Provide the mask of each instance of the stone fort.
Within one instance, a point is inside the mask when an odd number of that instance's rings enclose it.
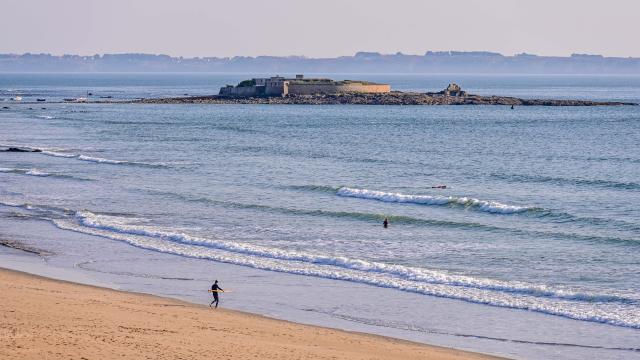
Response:
[[[366,81],[348,80],[336,81],[331,79],[321,78],[306,78],[302,75],[296,75],[296,78],[286,78],[279,76],[267,78],[256,78],[242,81],[237,86],[228,85],[220,89],[219,95],[229,97],[249,97],[272,96],[307,95],[352,93],[390,93],[390,85],[374,83]]]

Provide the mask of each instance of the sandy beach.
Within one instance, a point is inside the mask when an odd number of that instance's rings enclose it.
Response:
[[[103,359],[121,357],[129,359],[194,359],[215,357],[221,359],[490,359],[495,357],[371,335],[298,324],[220,308],[213,309],[203,306],[155,296],[125,292],[55,280],[0,268],[0,312],[2,319],[0,326],[0,359]]]

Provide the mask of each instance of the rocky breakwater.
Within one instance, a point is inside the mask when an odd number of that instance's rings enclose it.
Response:
[[[486,105],[541,106],[605,106],[638,105],[630,102],[599,101],[564,99],[524,99],[512,97],[471,95],[459,96],[451,96],[434,93],[422,93],[393,92],[385,94],[371,94],[353,93],[322,95],[305,95],[278,97],[230,97],[210,96],[144,99],[133,101],[133,103],[156,104],[264,104],[319,105]]]
[[[308,105],[496,105],[519,106],[606,106],[635,105],[639,104],[627,102],[578,100],[566,99],[525,99],[501,96],[487,96],[468,94],[455,84],[450,84],[445,90],[438,92],[431,92],[423,93],[394,91],[387,93],[351,93],[331,94],[272,96],[246,97],[233,97],[216,95],[208,96],[145,99],[133,101],[134,103],[157,104],[275,104]]]

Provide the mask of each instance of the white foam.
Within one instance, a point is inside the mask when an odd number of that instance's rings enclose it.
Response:
[[[26,175],[43,177],[50,176],[51,174],[35,169],[10,168],[0,168],[0,172],[6,173],[10,173]]]
[[[84,181],[89,181],[92,179],[88,179],[54,172],[55,173],[51,173],[47,172],[37,169],[31,168],[32,169],[14,168],[0,168],[0,173],[10,173],[22,175],[41,177],[49,177],[63,179],[70,179]]]
[[[99,163],[118,164],[133,163],[135,162],[131,162],[119,160],[106,159],[106,158],[93,157],[84,155],[78,155],[77,157],[79,160],[93,162]]]
[[[50,176],[51,174],[34,169],[31,169],[25,172],[26,175],[38,176],[47,177],[45,176]]]
[[[0,147],[16,147],[34,150],[41,150],[37,153],[48,156],[66,158],[74,158],[81,161],[109,164],[122,165],[132,165],[152,167],[166,167],[167,163],[155,162],[157,163],[121,160],[117,160],[105,158],[90,156],[73,152],[71,150],[67,149],[51,147],[40,148],[36,147],[16,146],[0,145]]]
[[[519,292],[537,296],[546,296],[571,299],[586,299],[597,300],[589,295],[576,293],[565,289],[552,289],[543,285],[535,285],[512,281],[508,282],[457,275],[421,268],[367,261],[340,256],[329,256],[270,248],[228,241],[201,238],[154,227],[131,224],[132,218],[125,218],[95,214],[88,211],[80,211],[75,214],[78,222],[84,226],[112,231],[125,234],[138,235],[164,239],[174,242],[199,245],[240,253],[281,260],[305,262],[314,264],[335,266],[350,269],[371,272],[384,273],[412,280],[451,285],[512,292]],[[613,297],[606,295],[600,299],[610,299]]]
[[[96,214],[88,211],[78,211],[72,218],[59,218],[68,211],[56,211],[57,216],[51,221],[59,228],[121,241],[145,249],[182,256],[206,259],[266,270],[355,282],[422,294],[449,298],[494,306],[528,310],[561,316],[569,318],[635,328],[640,328],[639,298],[630,298],[626,295],[587,293],[574,291],[567,288],[514,281],[504,281],[451,274],[441,271],[355,259],[342,256],[332,256],[264,247],[230,241],[197,237],[171,229],[148,226],[148,220]],[[38,211],[46,211],[50,208],[36,205],[5,202],[6,206],[17,206]]]
[[[74,158],[81,161],[109,164],[122,165],[132,165],[154,167],[163,167],[168,166],[164,163],[152,163],[132,161],[110,159],[90,156],[80,154],[72,153],[66,153],[57,151],[43,150],[41,153],[45,155],[50,156],[68,158]]]
[[[85,211],[76,213],[75,220],[52,220],[60,228],[127,242],[132,245],[151,250],[184,256],[207,259],[267,270],[356,282],[423,294],[450,298],[489,305],[536,311],[575,319],[599,322],[628,327],[640,328],[640,313],[635,305],[629,304],[623,298],[612,295],[574,292],[570,290],[520,282],[511,282],[454,275],[439,271],[366,261],[339,256],[335,257],[269,248],[220,240],[205,239],[154,227],[131,224],[131,219],[95,214]]]
[[[459,205],[491,213],[510,214],[524,212],[534,209],[533,207],[519,206],[503,204],[495,201],[489,201],[466,197],[443,196],[421,195],[415,195],[362,189],[345,187],[342,187],[335,193],[340,196],[374,200],[386,202],[403,203],[408,203],[424,205]]]
[[[60,152],[43,150],[42,153],[42,154],[50,156],[67,158],[71,158],[79,156],[77,154],[67,153],[62,153]]]

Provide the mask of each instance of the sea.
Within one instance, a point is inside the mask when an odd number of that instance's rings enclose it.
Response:
[[[640,106],[567,107],[435,106],[131,104],[116,101],[144,98],[217,94],[219,87],[266,74],[153,73],[73,74],[5,74],[0,74],[0,240],[36,252],[40,255],[0,246],[0,266],[74,281],[172,297],[208,306],[213,279],[230,292],[221,295],[220,306],[298,322],[371,333],[521,359],[640,359]],[[640,102],[640,76],[487,75],[479,74],[306,74],[341,79],[361,79],[388,83],[397,91],[440,91],[453,81],[470,93],[535,98],[576,99]],[[62,99],[79,97],[112,103],[62,103]],[[42,150],[38,152],[5,152],[10,147]]]

